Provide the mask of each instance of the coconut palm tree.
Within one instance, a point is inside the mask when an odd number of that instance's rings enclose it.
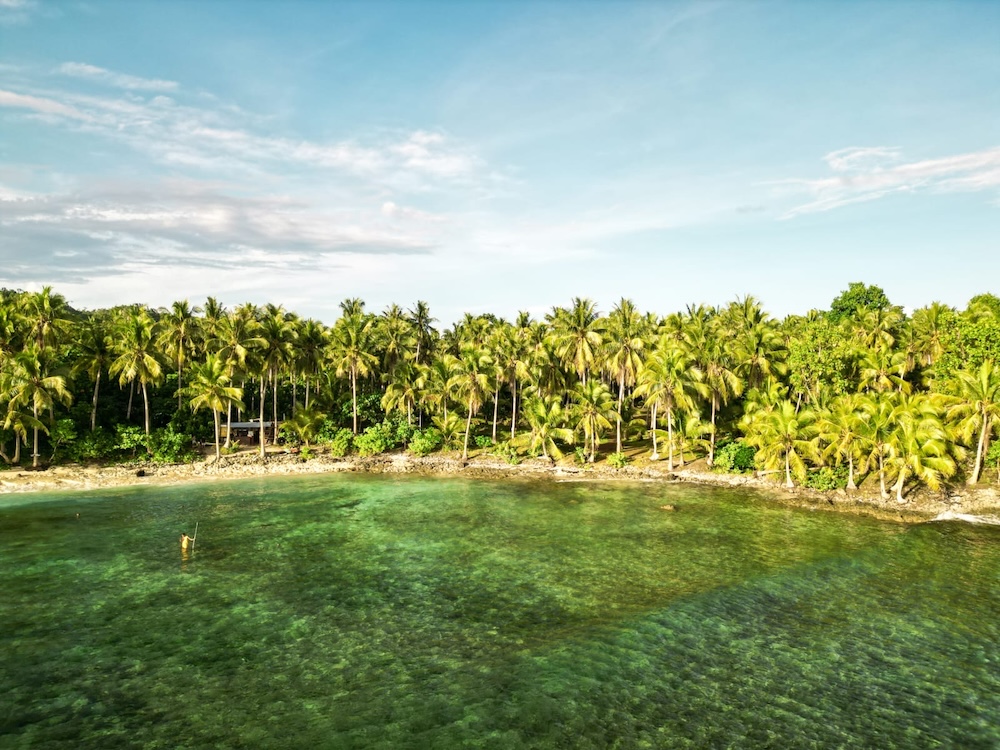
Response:
[[[424,364],[430,356],[436,333],[432,326],[436,319],[430,316],[429,307],[426,302],[418,300],[415,306],[410,312],[409,317],[412,327],[415,344],[415,353],[414,360],[418,365]]]
[[[386,372],[382,377],[388,381],[381,403],[383,410],[389,412],[396,410],[407,413],[407,424],[412,426],[413,411],[420,397],[420,369],[410,361],[403,361],[397,365],[392,374]]]
[[[256,370],[260,378],[260,453],[262,457],[266,455],[264,426],[266,387],[269,379],[272,386],[272,442],[277,439],[278,423],[278,389],[277,385],[278,375],[290,362],[294,335],[294,328],[288,315],[283,307],[267,304],[261,314],[257,331],[258,336],[263,342],[255,351]]]
[[[589,462],[594,464],[602,433],[606,429],[610,429],[612,425],[611,420],[616,418],[615,402],[607,385],[598,379],[591,379],[590,381],[577,383],[573,394],[575,403],[573,408],[577,422],[577,429],[584,434],[585,449],[589,448]]]
[[[190,399],[190,406],[194,412],[204,408],[209,408],[213,414],[216,461],[221,460],[220,434],[220,415],[223,410],[228,410],[231,405],[238,404],[242,407],[242,390],[231,385],[228,364],[224,358],[216,353],[209,353],[204,361],[193,366],[191,372],[191,381],[184,391],[184,395]]]
[[[745,438],[745,442],[757,449],[757,459],[767,469],[784,468],[785,487],[794,488],[793,476],[804,482],[806,474],[805,460],[818,460],[818,432],[814,413],[808,409],[797,410],[795,404],[786,399],[755,416],[750,422],[750,429]]]
[[[901,394],[897,398],[893,414],[895,426],[891,448],[892,462],[897,472],[897,478],[894,486],[897,502],[906,503],[903,493],[906,479],[911,475],[934,490],[940,487],[942,480],[954,474],[957,465],[950,454],[951,447],[949,443],[947,431],[941,419],[941,408],[936,397],[923,394],[911,396]]]
[[[30,424],[33,431],[33,443],[32,466],[37,469],[39,461],[39,431],[45,431],[48,435],[48,428],[40,419],[39,414],[52,409],[55,401],[68,405],[72,399],[63,376],[49,374],[46,357],[33,341],[29,346],[6,360],[2,390],[6,396],[8,404],[8,417],[4,425],[9,429],[19,421],[23,424],[25,419],[15,420],[11,418],[12,411],[15,415],[19,408],[30,405],[32,414]]]
[[[170,309],[161,310],[161,315],[158,325],[157,340],[164,353],[177,366],[178,410],[182,405],[182,392],[183,388],[182,373],[184,364],[193,350],[199,330],[199,320],[196,316],[202,309],[198,307],[192,308],[187,300],[173,302]]]
[[[118,376],[120,385],[133,385],[137,380],[141,387],[144,405],[144,425],[146,435],[151,434],[148,389],[150,384],[156,385],[162,381],[162,368],[158,357],[159,352],[155,339],[155,324],[147,309],[139,307],[128,310],[121,319],[117,337],[112,346],[115,357],[109,368],[109,375]]]
[[[556,307],[546,316],[551,328],[557,354],[585,384],[588,380],[588,376],[595,364],[602,341],[603,324],[597,311],[595,303],[588,299],[574,298],[569,309]]]
[[[638,311],[632,301],[623,297],[609,315],[604,327],[603,366],[608,375],[614,379],[618,386],[616,418],[616,452],[622,452],[622,418],[625,389],[635,384],[637,374],[642,365],[643,355],[646,345],[644,318]]]
[[[353,433],[358,435],[357,384],[358,376],[367,377],[379,363],[375,353],[374,324],[372,319],[359,314],[343,315],[331,329],[331,341],[328,355],[335,368],[337,377],[349,377],[351,385],[353,422]]]
[[[19,314],[24,324],[27,338],[33,341],[38,353],[44,353],[47,347],[56,345],[72,323],[68,306],[64,297],[59,294],[52,294],[52,286],[46,286],[38,293],[26,293],[21,297]]]
[[[73,368],[74,374],[85,373],[95,382],[92,400],[91,417],[91,432],[95,431],[100,386],[103,372],[109,368],[114,358],[110,337],[102,321],[95,317],[90,317],[84,325],[80,333],[77,343],[79,354]]]
[[[848,476],[847,489],[852,490],[856,489],[855,474],[855,462],[860,458],[860,448],[863,437],[862,430],[860,397],[856,394],[846,394],[833,399],[828,409],[824,409],[820,414],[818,421],[821,443],[825,445],[822,454],[824,459],[832,459],[836,465],[840,465],[845,459],[848,464]]]
[[[715,334],[705,339],[703,352],[699,355],[699,364],[703,372],[703,381],[711,409],[710,423],[712,430],[710,437],[709,452],[707,460],[708,466],[713,466],[717,433],[717,418],[720,408],[732,398],[742,394],[744,383],[734,370],[730,353],[724,343],[722,331],[717,330]]]
[[[972,471],[967,480],[970,486],[978,482],[984,459],[989,449],[990,441],[1000,422],[1000,368],[990,360],[985,360],[976,371],[962,370],[957,372],[951,385],[953,393],[947,413],[947,421],[955,423],[957,433],[964,441],[971,441],[975,435],[976,446],[975,459]]]
[[[292,355],[294,368],[303,379],[305,384],[305,409],[310,408],[310,387],[313,381],[317,379],[322,368],[329,340],[328,332],[323,324],[313,319],[308,319],[299,323]]]
[[[644,397],[651,410],[650,429],[653,445],[652,460],[659,460],[657,441],[657,419],[658,409],[664,410],[667,424],[668,471],[674,471],[674,431],[675,414],[678,409],[690,410],[694,409],[694,398],[697,394],[702,374],[687,355],[682,345],[674,338],[662,335],[639,373],[635,395]]]
[[[873,350],[864,350],[860,363],[860,385],[862,389],[868,391],[883,392],[894,390],[903,393],[911,393],[912,385],[904,379],[907,373],[907,357],[904,351],[893,351],[886,347],[880,347]]]
[[[543,458],[550,461],[562,458],[563,454],[555,440],[567,443],[573,443],[573,431],[566,427],[566,414],[560,399],[553,397],[542,397],[536,396],[527,399],[524,405],[524,415],[530,429],[527,438],[528,446],[531,451],[541,450]]]
[[[873,392],[859,396],[860,436],[859,447],[861,454],[859,470],[866,474],[873,465],[877,467],[879,478],[881,498],[885,499],[889,497],[886,485],[887,464],[892,456],[897,426],[895,409],[901,395],[893,392],[885,393]]]
[[[457,360],[454,378],[459,397],[467,404],[467,414],[462,459],[467,461],[469,437],[473,415],[479,411],[490,387],[490,376],[492,371],[493,361],[484,346],[466,345]]]

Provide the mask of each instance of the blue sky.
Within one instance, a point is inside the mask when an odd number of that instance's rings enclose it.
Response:
[[[425,299],[444,325],[466,312],[542,313],[577,296],[591,297],[606,312],[622,295],[659,314],[752,293],[777,317],[824,307],[853,280],[882,285],[892,301],[911,309],[937,300],[963,308],[972,295],[1000,288],[1000,2],[526,2],[189,2],[0,0],[0,285],[31,290],[50,283],[80,308],[139,301],[157,306],[214,295],[226,304],[277,302],[331,324],[344,297],[362,297],[372,311]]]

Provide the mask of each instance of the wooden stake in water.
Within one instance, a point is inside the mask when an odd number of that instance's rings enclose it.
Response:
[[[196,522],[196,528],[194,536],[192,538],[191,549],[192,553],[193,553],[197,537],[198,530],[198,526],[199,522]]]

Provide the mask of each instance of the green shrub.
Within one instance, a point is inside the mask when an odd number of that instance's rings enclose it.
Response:
[[[300,451],[300,456],[303,461],[309,460],[313,457],[313,453],[311,448],[308,446],[304,446]]]
[[[629,457],[624,452],[617,452],[610,455],[607,460],[608,465],[616,469],[625,467],[630,461]]]
[[[342,430],[338,423],[328,417],[323,422],[318,431],[316,437],[316,442],[323,444],[328,444],[334,441]]]
[[[135,458],[140,450],[148,453],[149,437],[144,432],[142,428],[132,425],[126,425],[118,424],[115,429],[115,441],[112,449],[121,456]]]
[[[475,446],[481,449],[488,449],[494,446],[494,442],[492,438],[493,437],[481,435],[478,435],[474,437]]]
[[[582,446],[578,446],[574,449],[573,458],[575,463],[583,467],[588,461],[588,456],[586,450]]]
[[[384,422],[365,429],[363,433],[354,439],[354,447],[357,453],[362,456],[370,456],[382,453],[392,449],[396,444],[395,433],[391,424]]]
[[[332,457],[345,457],[351,449],[353,441],[353,435],[350,429],[342,428],[336,431],[326,442],[329,452]]]
[[[189,434],[175,431],[171,425],[167,427],[153,431],[149,437],[149,447],[152,460],[158,463],[178,463],[190,461],[195,457],[193,446],[193,437]]]
[[[520,454],[514,445],[508,441],[504,441],[495,445],[490,452],[493,455],[504,460],[511,465],[518,465],[521,461]]]
[[[813,489],[826,490],[842,489],[846,488],[848,476],[848,467],[842,465],[834,468],[828,467],[823,467],[815,471],[808,472],[803,486]]]
[[[752,472],[755,468],[756,449],[741,440],[737,440],[720,446],[716,452],[713,468],[718,472],[739,474]]]
[[[81,433],[75,440],[68,444],[65,451],[67,456],[71,461],[80,462],[98,459],[107,459],[113,455],[117,447],[115,438],[104,428],[98,427],[94,432],[89,431]]]
[[[418,456],[425,456],[439,449],[443,443],[443,439],[440,431],[432,427],[422,430],[418,430],[413,433],[409,443],[409,449],[412,454]]]
[[[301,443],[295,426],[288,421],[280,423],[278,432],[285,445],[289,447],[298,447]]]

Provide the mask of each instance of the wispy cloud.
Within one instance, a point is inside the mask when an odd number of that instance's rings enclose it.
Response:
[[[48,98],[26,95],[0,89],[0,107],[6,107],[31,110],[40,114],[51,115],[85,121],[92,120],[91,116],[70,105]]]
[[[13,25],[27,22],[32,12],[37,9],[38,5],[34,0],[0,0],[0,25]]]
[[[851,147],[829,153],[823,158],[834,175],[817,179],[789,179],[771,183],[786,192],[809,195],[812,199],[787,211],[781,218],[788,219],[802,214],[826,211],[855,203],[875,200],[894,193],[923,191],[938,192],[977,191],[1000,187],[1000,147],[946,157],[905,162],[900,149],[888,147]]]
[[[85,63],[73,62],[68,62],[59,66],[58,72],[68,76],[87,79],[123,89],[142,91],[175,91],[179,85],[174,81],[155,79],[148,79],[115,72]]]

